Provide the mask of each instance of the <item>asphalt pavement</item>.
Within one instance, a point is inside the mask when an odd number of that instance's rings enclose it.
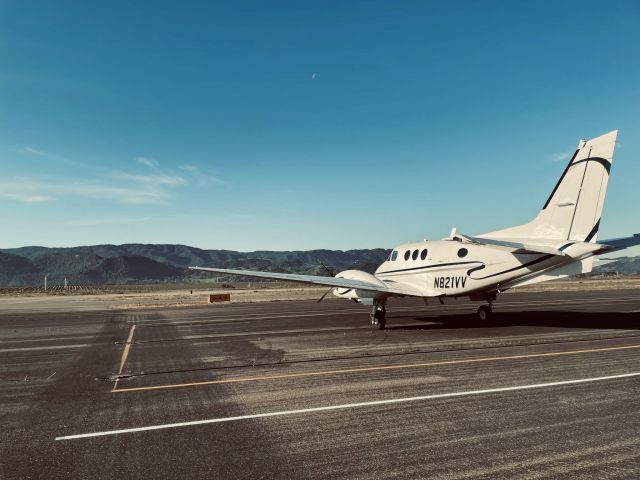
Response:
[[[460,302],[442,306],[414,300],[392,300],[388,305],[386,331],[371,330],[366,307],[340,300],[214,305],[200,308],[128,311],[0,313],[0,479],[27,478],[355,478],[359,479],[640,478],[640,290],[610,290],[593,292],[506,294],[499,298],[493,318],[482,325],[474,315],[478,303]]]

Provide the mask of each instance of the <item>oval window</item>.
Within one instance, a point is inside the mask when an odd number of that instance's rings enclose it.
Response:
[[[421,260],[425,260],[427,257],[427,253],[428,253],[427,249],[423,249],[420,256]]]
[[[465,248],[462,248],[458,250],[458,257],[463,258],[467,256],[468,252],[469,251]]]
[[[404,259],[407,260],[409,260],[411,252],[409,251],[411,250],[407,250],[404,255]]]
[[[415,260],[418,258],[419,251],[417,250],[415,250],[412,255],[412,259]]]
[[[392,253],[391,257],[391,261],[396,261],[396,260],[398,256],[398,252],[394,250]]]

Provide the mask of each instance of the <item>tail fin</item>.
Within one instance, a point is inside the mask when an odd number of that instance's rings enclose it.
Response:
[[[533,239],[555,241],[567,240],[582,242],[595,242],[600,222],[617,133],[616,130],[588,141],[581,140],[573,156],[542,209],[535,219],[527,224],[481,235],[490,238]]]

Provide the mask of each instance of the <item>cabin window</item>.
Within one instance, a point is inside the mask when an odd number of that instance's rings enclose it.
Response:
[[[423,249],[420,256],[421,260],[425,260],[427,257],[428,252],[427,249]]]
[[[404,255],[404,259],[407,260],[409,260],[411,252],[409,251],[411,250],[407,250]]]
[[[467,256],[468,252],[469,251],[465,248],[462,248],[458,250],[458,257],[463,258]]]
[[[396,261],[396,260],[398,256],[398,252],[395,250],[394,250],[391,255],[391,261]]]
[[[412,255],[412,259],[415,260],[418,258],[419,251],[417,250],[415,250]]]

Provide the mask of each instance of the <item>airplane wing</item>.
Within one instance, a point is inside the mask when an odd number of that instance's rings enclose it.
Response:
[[[640,245],[640,232],[630,237],[624,237],[599,241],[598,244],[602,245],[606,253],[625,249],[633,246]]]
[[[320,285],[385,293],[407,296],[422,296],[422,293],[409,287],[391,281],[385,282],[378,279],[377,283],[359,280],[336,277],[331,277],[270,272],[202,267],[187,267],[191,270],[205,271],[235,275],[256,277]]]

